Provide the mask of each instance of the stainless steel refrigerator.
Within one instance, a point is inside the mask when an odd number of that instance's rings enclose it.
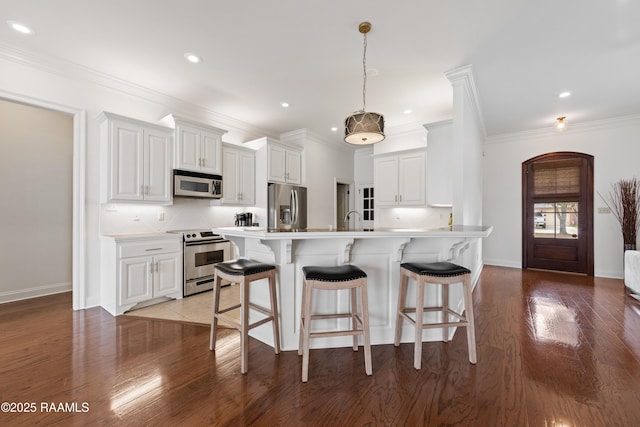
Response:
[[[268,183],[268,228],[274,230],[305,230],[307,227],[307,188],[285,184]]]

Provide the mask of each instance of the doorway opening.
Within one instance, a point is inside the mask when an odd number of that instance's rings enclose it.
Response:
[[[73,309],[78,310],[100,303],[95,300],[88,302],[86,288],[86,254],[87,250],[86,235],[86,206],[85,188],[86,176],[86,164],[85,155],[87,142],[86,119],[86,111],[76,108],[66,106],[52,102],[0,90],[0,98],[8,101],[55,111],[73,116],[73,157],[72,178],[73,192],[72,211],[72,289]]]
[[[523,268],[536,268],[593,275],[594,264],[593,259],[593,156],[587,154],[568,152],[559,152],[541,155],[523,162],[522,167],[522,216]]]
[[[344,230],[349,228],[349,222],[345,222],[345,217],[350,210],[350,185],[346,183],[336,182],[335,217],[335,224],[337,230]],[[349,221],[352,222],[353,220]]]

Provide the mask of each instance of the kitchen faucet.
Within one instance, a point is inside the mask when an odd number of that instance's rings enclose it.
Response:
[[[356,210],[352,210],[346,213],[348,214],[345,215],[344,222],[347,224],[350,218],[350,214],[353,213],[357,214],[358,218],[360,222],[361,223],[362,223],[362,219],[360,214]]]

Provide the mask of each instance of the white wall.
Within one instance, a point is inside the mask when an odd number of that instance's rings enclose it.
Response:
[[[314,135],[307,134],[305,141],[306,173],[308,225],[309,228],[326,228],[334,223],[336,198],[335,192],[336,181],[350,184],[354,183],[354,154],[350,148],[337,145],[324,143]]]
[[[594,155],[594,272],[595,276],[622,278],[623,243],[619,225],[612,214],[599,214],[597,208],[606,206],[597,192],[605,195],[614,181],[640,176],[640,115],[571,126],[565,133],[559,133],[549,130],[516,133],[488,138],[484,147],[484,171],[483,175],[484,209],[484,222],[495,226],[492,235],[485,240],[484,251],[486,263],[520,268],[522,264],[522,244],[521,233],[522,201],[521,162],[541,154],[562,151],[579,152]]]
[[[0,100],[0,199],[4,205],[0,231],[3,243],[0,247],[0,302],[4,302],[71,290],[72,243],[72,193],[73,119],[71,115],[7,101]]]

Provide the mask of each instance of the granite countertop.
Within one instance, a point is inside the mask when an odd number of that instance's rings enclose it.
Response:
[[[157,238],[176,239],[182,240],[182,236],[180,234],[163,232],[143,232],[139,233],[130,233],[110,234],[100,236],[106,238],[111,238],[117,241],[132,240],[140,240]]]
[[[269,240],[288,239],[331,238],[368,238],[391,237],[476,237],[480,238],[489,236],[494,226],[471,226],[460,225],[440,228],[394,228],[378,227],[374,229],[357,229],[341,230],[326,228],[309,228],[305,230],[272,230],[262,227],[227,227],[213,228],[214,232],[227,237],[245,237]]]

